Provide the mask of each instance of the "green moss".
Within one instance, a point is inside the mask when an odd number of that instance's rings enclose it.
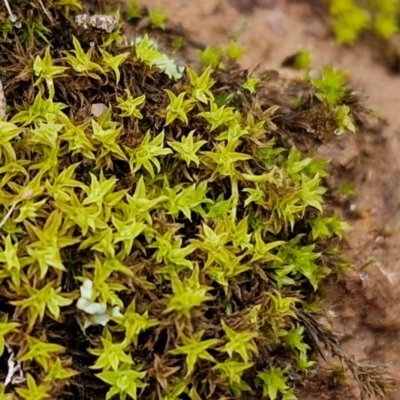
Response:
[[[1,302],[7,303],[0,326],[0,348],[21,349],[17,356],[27,374],[27,386],[15,389],[22,398],[62,398],[69,382],[76,398],[92,398],[88,387],[97,383],[96,396],[145,399],[200,398],[229,398],[246,393],[254,397],[295,399],[296,379],[313,370],[317,356],[316,342],[334,344],[334,354],[350,364],[351,360],[307,310],[313,309],[321,282],[330,274],[340,270],[344,261],[337,252],[337,244],[347,225],[325,207],[325,163],[303,154],[295,139],[300,133],[314,143],[319,138],[304,123],[304,119],[313,116],[313,128],[326,127],[327,122],[340,129],[337,119],[325,105],[348,107],[346,117],[352,118],[340,76],[330,71],[316,83],[304,82],[302,111],[290,105],[294,88],[281,81],[251,78],[241,70],[214,71],[214,57],[202,59],[210,65],[200,74],[188,68],[175,76],[159,59],[170,60],[147,36],[122,49],[104,33],[77,29],[64,8],[49,8],[55,21],[47,38],[36,38],[21,46],[21,32],[15,29],[0,40],[5,76],[6,97],[11,110],[0,123],[0,163],[2,215],[0,249]],[[25,2],[19,12],[35,17],[38,4]],[[77,340],[79,326],[86,338]]]
[[[354,44],[359,37],[366,31],[373,31],[379,38],[388,39],[395,35],[399,30],[398,18],[400,9],[400,4],[398,0],[370,0],[366,1],[356,0],[329,0],[329,11],[332,28],[338,42],[342,44]]]

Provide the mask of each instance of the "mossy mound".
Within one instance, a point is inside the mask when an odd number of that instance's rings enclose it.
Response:
[[[342,359],[347,359],[332,335],[312,318],[319,309],[317,291],[320,281],[346,265],[337,247],[346,224],[324,205],[325,162],[303,155],[300,149],[352,126],[350,107],[357,103],[351,92],[344,88],[334,106],[326,98],[332,90],[306,80],[285,81],[271,74],[259,80],[232,67],[222,71],[208,68],[199,73],[178,66],[145,35],[128,46],[121,46],[123,39],[117,29],[107,33],[79,28],[73,17],[77,4],[59,1],[44,12],[40,3],[11,2],[21,24],[18,28],[6,20],[6,7],[1,6],[3,36],[0,40],[1,77],[8,106],[6,115],[0,122],[0,164],[2,215],[0,262],[2,321],[0,325],[0,352],[4,360],[13,352],[27,382],[20,384],[14,375],[0,398],[13,398],[14,390],[21,399],[74,398],[206,399],[238,397],[296,399],[295,388],[303,375],[314,369],[322,343]],[[4,361],[0,374],[4,380],[9,369]]]

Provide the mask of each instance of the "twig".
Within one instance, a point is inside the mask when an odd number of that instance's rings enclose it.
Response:
[[[43,0],[39,0],[39,2],[44,12],[51,22],[53,21],[52,17],[48,10],[45,7],[42,1]]]
[[[0,82],[0,118],[2,118],[6,116],[6,100],[2,83],[1,79]]]
[[[23,382],[24,382],[25,378],[24,379],[22,368],[21,370],[21,365],[19,361],[15,362],[14,359],[14,352],[8,347],[10,346],[6,346],[8,351],[10,355],[7,363],[8,365],[8,370],[6,378],[4,383],[4,387],[11,383],[12,384],[19,384]]]
[[[14,14],[13,14],[10,6],[8,2],[8,0],[3,0],[9,14],[11,22],[16,22],[17,18],[18,17]]]
[[[7,221],[9,219],[15,208],[17,203],[13,203],[9,210],[0,223],[0,230]]]

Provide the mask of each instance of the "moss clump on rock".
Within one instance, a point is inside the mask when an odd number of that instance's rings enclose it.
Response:
[[[320,281],[345,265],[336,248],[347,225],[325,207],[323,180],[326,163],[301,154],[305,141],[317,141],[321,127],[344,128],[311,82],[288,82],[272,76],[258,81],[243,71],[206,69],[200,73],[175,66],[183,78],[173,79],[174,62],[160,52],[146,34],[129,46],[122,47],[120,31],[100,32],[79,28],[73,19],[76,4],[55,1],[46,11],[52,18],[48,26],[39,2],[10,3],[23,26],[4,29],[0,44],[1,77],[8,106],[6,115],[0,122],[0,165],[2,216],[0,251],[1,302],[0,355],[20,363],[26,382],[21,384],[11,375],[1,398],[12,398],[14,391],[22,399],[69,398],[197,399],[238,397],[296,399],[295,388],[300,376],[314,369],[321,343],[329,345],[334,354],[346,360],[337,341],[313,319]],[[340,105],[349,119],[349,110],[345,90]],[[302,96],[301,107],[290,100]],[[7,11],[2,4],[0,11],[4,19]],[[7,376],[4,362],[0,374]]]

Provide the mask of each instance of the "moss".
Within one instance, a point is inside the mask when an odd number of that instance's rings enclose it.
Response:
[[[172,76],[158,60],[164,56],[147,36],[125,48],[119,46],[121,33],[88,31],[77,26],[73,19],[74,3],[57,2],[48,7],[51,25],[36,2],[22,2],[16,14],[29,28],[35,20],[47,28],[30,39],[21,30],[8,30],[0,42],[3,84],[8,105],[7,115],[0,122],[2,230],[0,248],[1,301],[6,305],[0,325],[0,349],[4,356],[14,350],[27,378],[27,387],[15,388],[21,398],[96,398],[229,398],[247,393],[255,398],[295,399],[296,379],[314,370],[322,343],[344,362],[370,394],[386,391],[382,376],[372,369],[360,377],[360,366],[344,353],[335,337],[316,321],[313,311],[321,281],[340,270],[345,262],[336,249],[346,225],[325,204],[325,164],[303,153],[305,147],[330,138],[319,134],[321,130],[343,128],[332,107],[345,107],[349,122],[357,103],[348,89],[341,90],[333,105],[326,100],[338,84],[335,73],[329,70],[331,82],[286,82],[272,73],[266,78],[249,77],[247,71],[206,69],[198,73],[187,67],[181,78]],[[294,91],[302,100],[301,110],[291,105]],[[374,385],[364,383],[370,376]]]
[[[400,4],[398,0],[382,0],[378,1],[374,0],[363,1],[359,0],[329,0],[329,13],[332,29],[338,42],[342,44],[353,44],[358,40],[360,36],[366,32],[373,32],[378,38],[386,40],[397,34],[399,30],[398,17],[400,8]]]

